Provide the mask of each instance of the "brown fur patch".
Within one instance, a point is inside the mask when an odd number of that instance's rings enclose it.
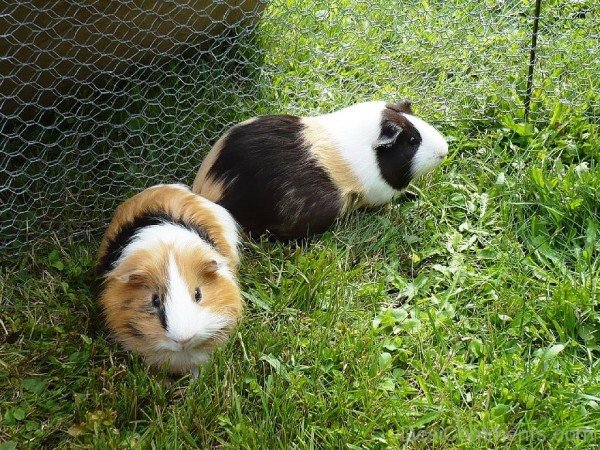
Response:
[[[166,279],[166,272],[161,269],[161,261],[157,254],[150,255],[150,252],[141,251],[127,259],[127,264],[123,264],[115,269],[103,282],[103,289],[99,299],[104,311],[106,322],[117,340],[130,350],[137,350],[144,347],[154,339],[162,336],[164,332],[158,318],[150,304],[151,298],[154,293],[162,294],[166,289],[164,283]],[[144,274],[142,282],[127,282],[121,277],[133,269]],[[127,308],[122,308],[127,298]],[[135,330],[130,326],[135,324]]]
[[[212,177],[205,177],[202,181],[198,191],[196,193],[216,203],[222,198],[224,191],[224,182],[216,180]]]
[[[226,132],[213,146],[203,160],[192,185],[192,191],[214,202],[218,202],[222,196],[222,183],[217,182],[207,175],[218,158],[223,147],[227,134]]]
[[[242,298],[234,278],[228,278],[217,272],[213,271],[212,266],[213,261],[209,258],[198,258],[196,253],[192,250],[181,255],[177,262],[182,275],[189,287],[191,292],[197,287],[201,287],[202,297],[201,304],[205,307],[209,308],[215,312],[237,319],[241,315],[242,309]]]
[[[151,251],[143,249],[138,251],[130,256],[109,273],[112,278],[118,278],[132,285],[157,285],[166,275],[166,266],[160,265],[162,260],[155,258],[156,250]],[[160,252],[166,252],[167,248],[162,248]]]
[[[343,160],[336,145],[331,139],[327,131],[316,121],[309,117],[303,117],[302,122],[305,127],[303,134],[304,139],[309,148],[309,150],[314,157],[327,172],[341,192],[344,202],[343,212],[347,211],[355,203],[355,199],[360,196],[363,189],[358,177],[356,176],[347,162]]]

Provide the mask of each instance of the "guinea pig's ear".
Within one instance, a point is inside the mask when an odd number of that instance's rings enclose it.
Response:
[[[138,267],[132,266],[126,263],[118,266],[106,276],[124,283],[139,284],[143,284],[148,278],[147,272],[143,270]]]
[[[396,112],[409,114],[413,115],[412,106],[412,102],[408,101],[398,101],[400,102],[391,103],[387,103],[386,107]]]
[[[145,273],[141,271],[133,271],[131,272],[127,272],[116,275],[116,278],[120,281],[125,283],[136,284],[144,284],[147,278]]]
[[[412,115],[413,114],[412,107],[412,102],[408,101],[402,101],[395,104],[398,106],[398,109],[405,113],[407,113]]]
[[[402,133],[403,129],[399,124],[392,122],[388,120],[384,120],[381,126],[381,131],[379,136],[376,142],[376,147],[391,147],[396,141],[399,135]]]
[[[218,271],[221,267],[221,263],[220,265],[216,260],[211,260],[203,266],[203,270],[202,268],[203,273],[208,274],[208,275],[213,274]]]

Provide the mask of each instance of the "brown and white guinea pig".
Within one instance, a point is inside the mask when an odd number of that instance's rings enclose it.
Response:
[[[109,328],[117,339],[126,349],[139,352],[150,365],[167,366],[170,372],[190,372],[197,376],[199,365],[207,361],[214,346],[225,341],[243,311],[241,295],[236,279],[236,269],[239,261],[237,224],[225,209],[191,192],[187,187],[180,185],[158,185],[147,189],[127,200],[118,207],[106,232],[98,254],[99,298]]]
[[[204,160],[192,186],[193,191],[225,207],[250,234],[270,233],[280,238],[296,238],[323,232],[358,198],[358,205],[371,206],[383,204],[407,187],[411,180],[437,167],[448,154],[448,143],[436,129],[414,115],[409,102],[389,103],[379,101],[356,104],[333,113],[311,117],[302,117],[287,115],[273,115],[254,118],[233,126],[215,144]]]

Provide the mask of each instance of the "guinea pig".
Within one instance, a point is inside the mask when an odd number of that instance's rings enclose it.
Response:
[[[272,115],[253,118],[232,127],[217,141],[203,161],[192,186],[193,191],[225,207],[250,235],[269,233],[280,238],[299,238],[323,232],[341,215],[349,210],[351,205],[374,206],[387,202],[407,187],[412,180],[438,166],[448,154],[448,143],[435,128],[414,115],[409,102],[389,103],[380,101],[356,104],[333,113],[310,117],[301,117],[289,115]]]
[[[170,372],[180,373],[189,371],[197,377],[199,365],[207,361],[213,348],[226,340],[242,313],[242,298],[236,279],[237,265],[239,261],[238,244],[239,240],[237,223],[224,208],[191,192],[187,187],[180,185],[158,185],[147,189],[127,200],[117,208],[105,234],[99,250],[97,265],[99,280],[99,299],[108,327],[118,342],[127,349],[141,354],[149,365],[167,367]]]

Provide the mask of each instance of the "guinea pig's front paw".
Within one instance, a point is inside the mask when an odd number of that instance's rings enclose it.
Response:
[[[406,190],[402,192],[402,194],[398,198],[402,201],[414,201],[418,199],[419,197],[417,193],[410,191]]]
[[[199,371],[198,367],[193,367],[190,369],[190,373],[192,377],[192,379],[196,380],[197,379],[199,375]]]

